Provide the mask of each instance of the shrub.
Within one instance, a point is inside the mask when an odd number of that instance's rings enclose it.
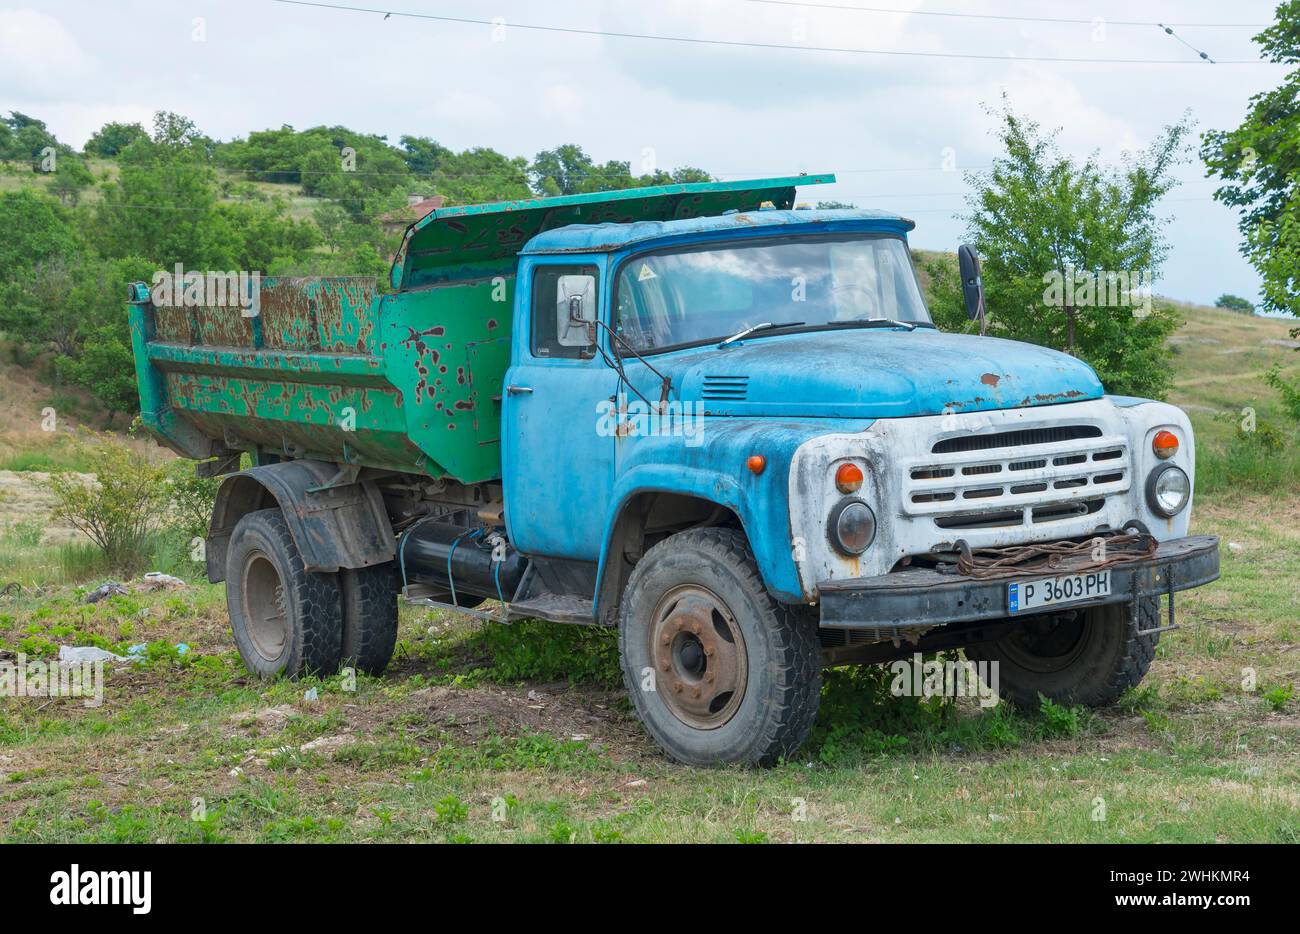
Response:
[[[1218,298],[1215,303],[1215,307],[1243,314],[1253,315],[1255,309],[1253,304],[1242,297],[1227,293],[1225,293]]]
[[[196,476],[194,461],[178,458],[167,467],[167,482],[170,492],[171,517],[174,528],[191,538],[206,538],[215,497],[221,481],[218,477],[208,478]]]
[[[45,484],[56,499],[52,517],[66,521],[88,536],[103,553],[107,562],[113,569],[123,573],[136,572],[147,557],[146,543],[151,531],[158,527],[167,501],[166,466],[143,456],[120,440],[104,434],[86,448],[85,457],[95,481],[90,483],[81,475],[65,472],[54,473]]]
[[[1278,392],[1282,399],[1283,406],[1288,415],[1295,420],[1300,421],[1300,384],[1289,381],[1282,376],[1280,364],[1274,364],[1263,376],[1263,381],[1269,386]]]

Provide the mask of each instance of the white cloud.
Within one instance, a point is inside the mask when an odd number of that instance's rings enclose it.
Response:
[[[40,100],[75,94],[78,84],[84,80],[93,63],[72,33],[55,17],[30,9],[0,10],[0,87],[8,97],[16,93],[26,98]]]

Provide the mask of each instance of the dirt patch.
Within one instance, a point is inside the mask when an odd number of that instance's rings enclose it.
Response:
[[[50,475],[43,472],[20,472],[0,470],[0,530],[22,523],[41,522],[45,527],[40,541],[44,544],[60,544],[84,539],[82,533],[66,523],[51,521],[51,514],[56,502],[54,496],[43,485]],[[90,475],[79,474],[84,480],[94,480]]]
[[[580,741],[623,742],[640,735],[640,730],[629,718],[615,711],[612,706],[623,694],[587,688],[572,688],[565,683],[518,689],[489,686],[472,689],[433,687],[416,692],[409,697],[425,706],[430,722],[474,740],[493,734],[511,735],[545,732],[562,739]]]

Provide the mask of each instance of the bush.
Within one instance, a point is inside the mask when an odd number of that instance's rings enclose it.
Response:
[[[167,470],[167,482],[170,493],[171,523],[177,532],[184,533],[188,541],[194,538],[206,538],[216,494],[221,482],[221,477],[206,478],[197,476],[194,462],[186,459],[177,459],[169,464]]]
[[[1220,490],[1245,490],[1272,491],[1294,487],[1300,474],[1300,448],[1288,441],[1287,435],[1270,424],[1260,421],[1254,431],[1248,432],[1238,429],[1224,446],[1203,446],[1197,449],[1196,489],[1199,493]]]
[[[1275,364],[1263,375],[1263,381],[1269,386],[1278,392],[1282,399],[1284,409],[1289,416],[1297,421],[1300,421],[1300,385],[1285,379],[1281,374],[1281,364]]]
[[[1218,298],[1215,303],[1215,307],[1239,313],[1250,315],[1254,314],[1255,308],[1253,304],[1247,300],[1239,296],[1226,293]]]
[[[57,500],[52,517],[66,521],[88,536],[102,552],[110,567],[122,573],[134,573],[148,559],[147,543],[151,532],[159,526],[167,503],[166,465],[146,458],[123,442],[107,434],[86,447],[85,458],[94,477],[93,484],[77,473],[60,472],[53,474],[45,484]]]

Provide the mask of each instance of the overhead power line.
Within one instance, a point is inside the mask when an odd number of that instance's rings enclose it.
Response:
[[[1161,30],[1186,47],[1197,53],[1200,59],[1213,64],[1217,63],[1208,54],[1192,45],[1175,33],[1173,29],[1168,25],[1162,24],[1156,24]]]
[[[395,17],[482,26],[610,38],[643,40],[707,46],[903,57],[978,60],[1010,62],[1129,65],[1177,65],[1200,64],[1200,60],[1029,56],[885,49],[872,49],[763,42],[654,34],[495,20],[398,11],[379,8],[317,2],[313,0],[270,0],[284,5],[377,15],[387,19]],[[1223,65],[1251,65],[1274,64],[1258,59],[1220,61]]]

